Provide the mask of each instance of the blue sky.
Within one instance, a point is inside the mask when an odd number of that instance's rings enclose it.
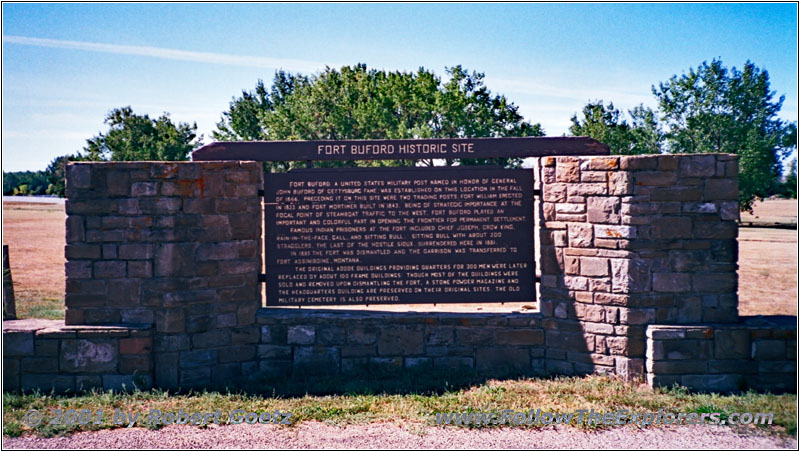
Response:
[[[541,123],[549,136],[566,133],[570,118],[590,100],[602,99],[626,110],[640,103],[655,107],[651,86],[717,57],[727,66],[741,68],[748,59],[769,71],[773,91],[787,96],[780,117],[797,121],[797,6],[793,4],[234,4],[2,4],[2,166],[5,171],[44,169],[54,157],[82,150],[86,139],[106,130],[103,120],[109,110],[130,104],[136,113],[157,116],[167,111],[175,121],[196,122],[205,142],[234,95],[253,88],[259,77],[269,83],[277,68],[310,74],[329,67],[365,63],[371,68],[412,71],[422,66],[444,77],[444,67],[458,65],[485,73],[488,88],[513,100],[527,120]]]

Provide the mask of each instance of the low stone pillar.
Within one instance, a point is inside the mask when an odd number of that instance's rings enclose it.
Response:
[[[540,177],[542,184],[540,239],[541,246],[541,304],[546,332],[547,366],[550,371],[569,374],[605,373],[637,378],[643,377],[647,326],[651,324],[690,324],[702,322],[737,322],[737,245],[738,193],[736,156],[727,154],[584,157],[548,157],[540,160]]]

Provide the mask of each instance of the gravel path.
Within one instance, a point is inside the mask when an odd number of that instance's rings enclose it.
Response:
[[[213,425],[206,429],[188,426],[170,426],[154,431],[141,428],[124,428],[94,432],[78,433],[68,437],[46,438],[31,437],[3,438],[3,448],[90,449],[216,448],[233,449],[299,449],[310,448],[333,449],[346,448],[355,449],[398,448],[463,449],[562,449],[731,449],[798,449],[797,439],[762,434],[742,435],[733,432],[729,427],[711,426],[692,426],[639,429],[632,427],[613,428],[597,432],[585,432],[573,428],[561,426],[532,430],[517,428],[490,429],[470,429],[454,427],[434,427],[417,424],[398,425],[386,422],[338,427],[316,422],[306,422],[292,428],[270,425]]]

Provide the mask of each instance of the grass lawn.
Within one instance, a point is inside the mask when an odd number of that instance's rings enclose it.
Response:
[[[213,392],[173,394],[163,391],[139,391],[131,393],[102,392],[71,396],[5,394],[3,401],[4,435],[15,436],[34,432],[43,436],[59,435],[76,431],[115,428],[110,419],[115,409],[136,413],[142,418],[152,409],[175,412],[212,412],[219,410],[226,416],[237,408],[257,413],[279,411],[292,413],[291,423],[313,420],[338,424],[349,423],[366,423],[379,420],[419,422],[435,426],[434,412],[501,412],[505,410],[526,411],[538,409],[551,412],[569,412],[582,409],[609,412],[625,409],[637,413],[665,411],[692,413],[722,412],[722,419],[735,412],[774,413],[773,426],[736,426],[744,432],[750,429],[765,429],[776,434],[797,436],[797,397],[793,394],[778,395],[749,392],[736,395],[694,394],[680,388],[652,389],[644,385],[629,384],[613,378],[599,376],[573,377],[496,380],[453,383],[442,391],[419,389],[409,393],[411,387],[431,388],[443,381],[407,381],[391,388],[380,388],[374,383],[351,381],[352,391],[337,395],[313,395],[317,391],[325,392],[327,385],[342,384],[335,382],[301,382],[309,389],[301,394],[292,394],[300,388],[300,381],[294,388],[265,386],[261,394]],[[42,425],[34,429],[24,424],[23,417],[29,409],[39,410],[49,421],[53,409],[103,410],[102,424],[62,426]],[[609,427],[581,424],[577,428],[588,429]],[[146,423],[140,421],[136,426],[147,427]]]

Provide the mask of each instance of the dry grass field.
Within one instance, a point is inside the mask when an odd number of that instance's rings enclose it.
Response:
[[[3,244],[9,245],[18,317],[63,318],[65,221],[64,205],[3,202]],[[739,280],[740,314],[745,315],[797,315],[797,288],[798,272],[797,230],[762,228],[741,228],[739,235]],[[742,221],[797,223],[797,200],[775,200],[756,204],[754,215],[742,215]],[[501,305],[439,305],[425,308],[432,310],[520,310],[523,306]],[[397,306],[380,309],[401,309],[407,307]]]

